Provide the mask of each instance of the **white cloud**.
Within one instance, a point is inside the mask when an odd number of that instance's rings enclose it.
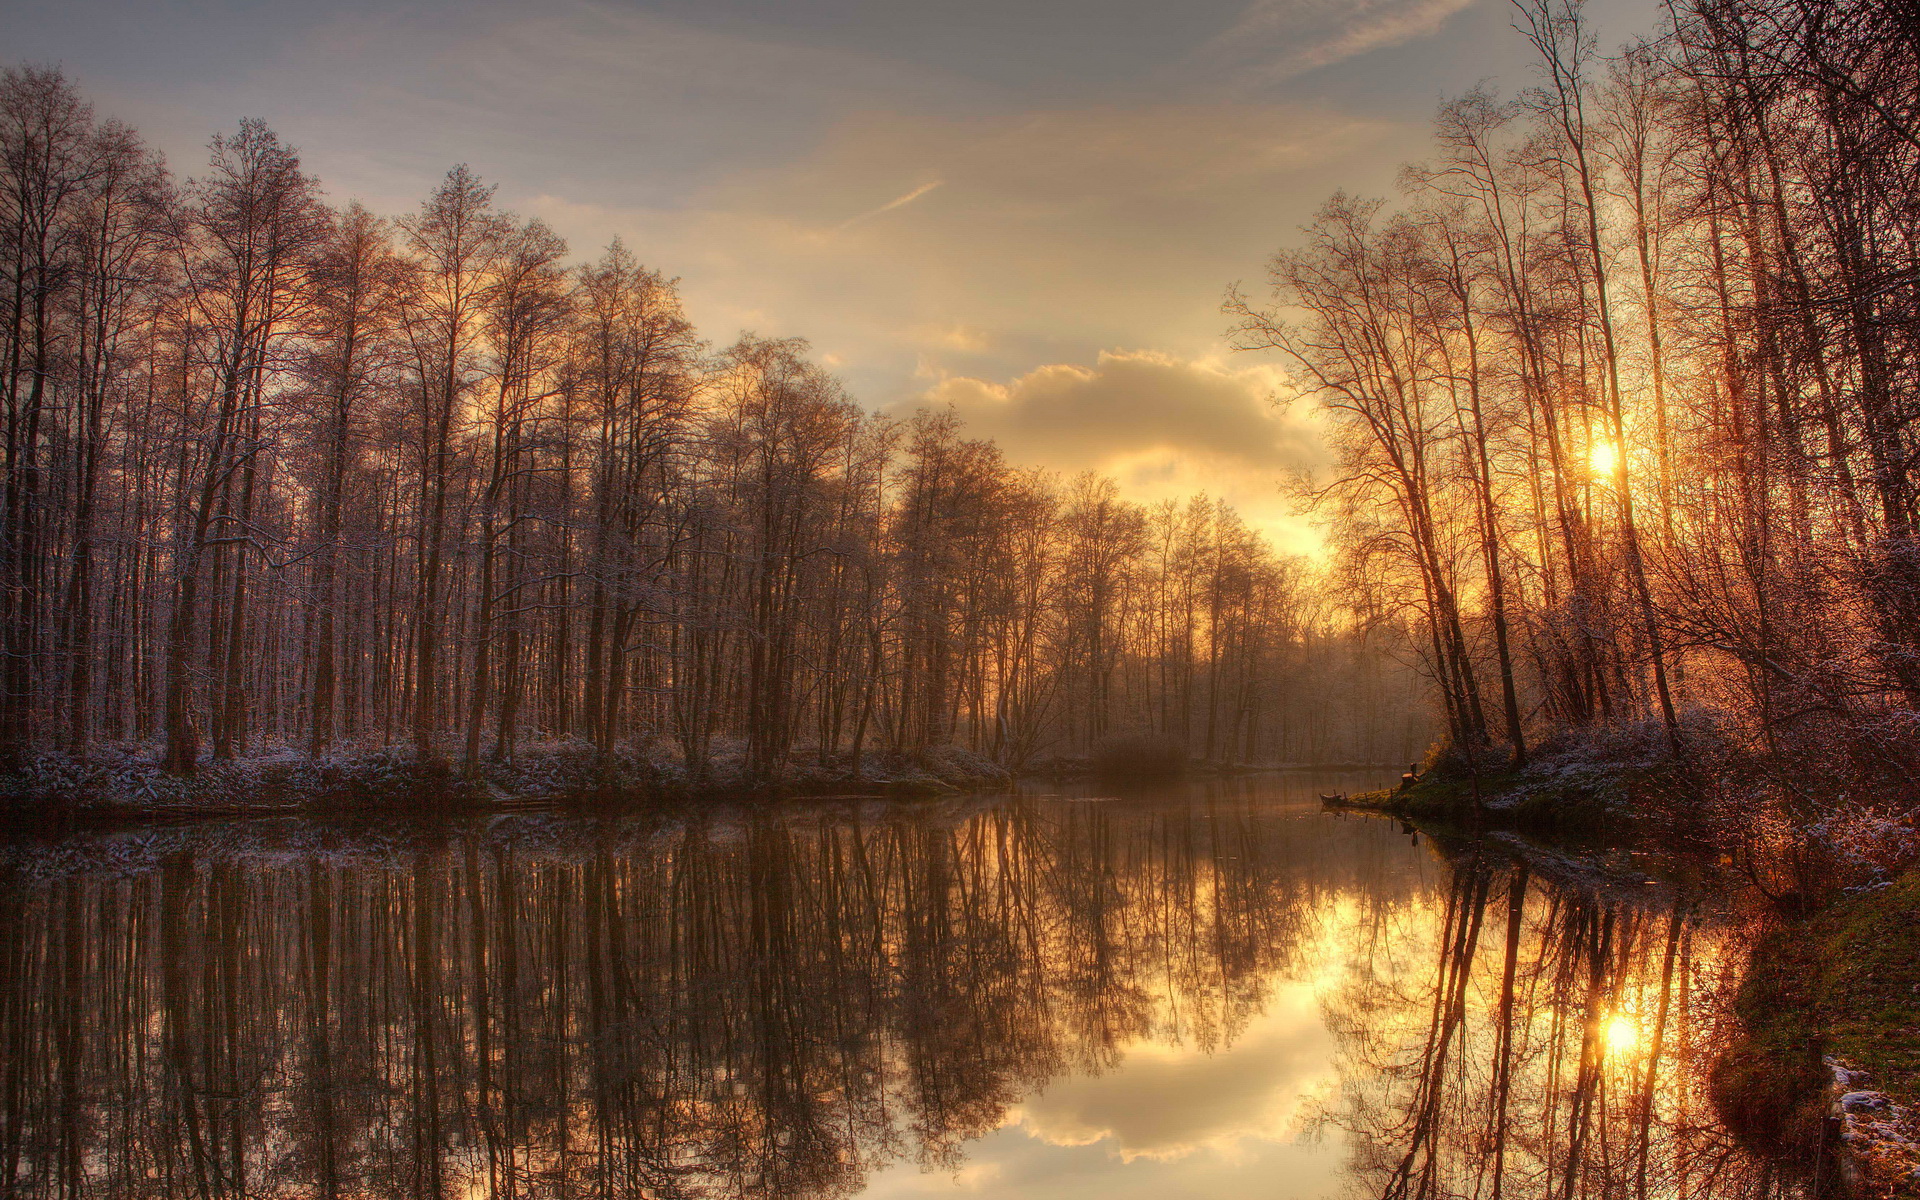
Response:
[[[1284,374],[1271,365],[1249,361],[1232,365],[1211,361],[1186,361],[1155,351],[1102,352],[1095,365],[1053,364],[1035,369],[1004,385],[966,377],[947,378],[923,396],[924,403],[953,406],[977,433],[994,438],[1016,459],[1070,470],[1106,466],[1149,451],[1165,449],[1275,473],[1317,464],[1321,454],[1317,429],[1299,414],[1276,407],[1272,401],[1288,387]]]
[[[836,227],[836,232],[845,230],[861,222],[905,206],[941,186],[943,181],[935,180],[920,185],[886,203],[850,218]]]
[[[1271,83],[1377,50],[1436,34],[1450,17],[1472,5],[1476,0],[1255,0],[1230,28],[1208,42],[1190,59],[1194,66],[1224,69],[1244,82]]]

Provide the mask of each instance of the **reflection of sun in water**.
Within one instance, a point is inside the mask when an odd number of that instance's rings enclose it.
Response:
[[[1593,444],[1590,451],[1590,460],[1592,468],[1596,475],[1610,477],[1614,474],[1620,464],[1620,456],[1618,447],[1610,441],[1598,441]]]
[[[1635,1026],[1626,1016],[1615,1014],[1607,1023],[1604,1030],[1605,1044],[1609,1055],[1620,1055],[1630,1052],[1636,1047],[1638,1040],[1638,1032]]]

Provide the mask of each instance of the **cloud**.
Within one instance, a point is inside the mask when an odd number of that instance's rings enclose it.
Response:
[[[855,111],[892,107],[931,111],[981,104],[978,88],[953,73],[826,41],[805,41],[738,22],[709,22],[604,0],[548,0],[535,11],[507,0],[425,1],[414,5],[342,5],[321,16],[263,5],[283,36],[216,75],[176,84],[173,99],[220,116],[192,134],[192,146],[242,113],[260,115],[322,163],[329,186],[384,203],[398,191],[410,204],[455,161],[467,161],[486,178],[506,180],[508,191],[548,191],[581,200],[621,196],[625,203],[671,207],[744,163],[767,165],[802,160],[816,147],[823,132]]]
[[[970,435],[995,440],[1012,462],[1046,467],[1068,475],[1091,469],[1113,477],[1128,497],[1145,504],[1203,493],[1229,502],[1287,552],[1318,553],[1321,537],[1282,486],[1287,477],[1321,466],[1325,454],[1316,412],[1306,405],[1279,407],[1272,401],[1290,390],[1286,375],[1272,364],[1179,358],[1159,351],[1101,352],[1093,365],[1054,363],[1026,372],[1006,383],[959,375],[942,378],[912,402],[892,406],[896,414],[918,406],[952,408],[965,422]]]
[[[1245,83],[1273,83],[1376,50],[1434,35],[1455,14],[1471,6],[1476,0],[1255,0],[1231,27],[1202,46],[1189,60],[1194,68],[1223,70]]]
[[[905,206],[941,186],[943,181],[936,180],[920,185],[904,194],[877,207],[852,217],[835,227],[837,231],[843,231],[857,224],[882,214]]]
[[[1277,408],[1271,401],[1287,387],[1285,376],[1273,366],[1254,363],[1232,366],[1210,361],[1184,361],[1158,351],[1102,352],[1095,365],[1053,364],[1035,369],[1004,385],[966,377],[947,378],[925,394],[924,403],[953,406],[976,433],[994,438],[1015,459],[1069,470],[1106,467],[1148,451],[1165,449],[1236,466],[1274,473],[1316,465],[1321,455],[1317,429],[1299,414]]]
[[[1191,359],[1221,351],[1220,297],[1227,283],[1250,272],[1319,204],[1330,172],[1360,188],[1392,181],[1392,162],[1418,144],[1417,128],[1299,105],[1217,104],[1057,108],[1016,114],[952,114],[864,111],[847,116],[809,154],[791,161],[746,167],[710,181],[675,204],[646,204],[585,189],[502,197],[546,218],[584,252],[618,233],[649,263],[684,278],[691,311],[712,337],[745,327],[768,335],[805,336],[850,365],[849,384],[870,405],[891,405],[949,374],[1003,380],[1049,362],[1091,361],[1103,348],[1145,346]]]

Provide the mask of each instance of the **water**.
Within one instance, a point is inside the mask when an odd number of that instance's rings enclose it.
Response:
[[[287,821],[208,824],[7,845],[0,854],[1,1194],[9,1196],[812,1196],[921,1197],[1747,1196],[1787,1186],[1715,1123],[1705,1084],[1728,954],[1715,904],[1685,888],[1583,874],[1488,841],[1436,844],[1384,819],[1320,813],[1313,782],[1269,778],[1125,798],[1021,796],[910,803],[850,801],[680,818],[534,815],[354,827]]]

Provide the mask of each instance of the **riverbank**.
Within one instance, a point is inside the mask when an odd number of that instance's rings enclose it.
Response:
[[[1335,774],[1385,770],[1375,764],[1250,764],[1188,760],[1171,763],[1112,762],[1097,754],[1053,755],[1016,774],[987,758],[955,745],[916,753],[868,752],[856,763],[848,756],[795,755],[776,782],[751,775],[739,745],[718,745],[704,771],[694,771],[663,745],[640,751],[623,747],[604,757],[585,741],[570,740],[521,746],[509,760],[484,759],[471,774],[458,762],[423,763],[407,748],[394,746],[333,754],[316,761],[290,748],[232,761],[204,760],[192,776],[174,776],[159,770],[155,748],[136,744],[103,747],[83,758],[57,753],[40,754],[26,768],[0,777],[0,824],[106,825],[142,821],[436,808],[509,812],[565,804],[672,804],[716,798],[778,799],[849,795],[904,798],[1006,790],[1022,779],[1044,784],[1103,783],[1123,788],[1189,779],[1226,778],[1280,771],[1316,771]]]
[[[1460,825],[1505,827],[1558,836],[1604,836],[1618,838],[1655,834],[1705,846],[1711,839],[1718,806],[1699,802],[1703,792],[1700,767],[1683,765],[1672,756],[1659,729],[1644,725],[1556,738],[1541,745],[1524,765],[1515,766],[1506,758],[1475,760],[1450,753],[1429,764],[1412,784],[1329,799],[1333,805],[1385,812],[1406,819]],[[1688,731],[1693,744],[1724,760],[1723,739],[1708,725]]]
[[[455,763],[422,762],[408,749],[390,747],[313,759],[289,750],[230,762],[205,762],[192,776],[167,775],[144,746],[102,750],[84,759],[58,754],[42,754],[21,771],[0,777],[0,822],[15,824],[105,825],[131,821],[422,809],[511,811],[570,803],[676,803],[716,796],[777,798],[851,794],[904,797],[943,795],[1011,786],[1010,773],[988,759],[953,746],[913,755],[878,753],[827,762],[814,758],[793,762],[778,782],[753,778],[737,748],[721,747],[703,771],[691,770],[674,755],[620,750],[605,756],[583,741],[570,740],[523,747],[509,760],[484,759],[472,773]]]

